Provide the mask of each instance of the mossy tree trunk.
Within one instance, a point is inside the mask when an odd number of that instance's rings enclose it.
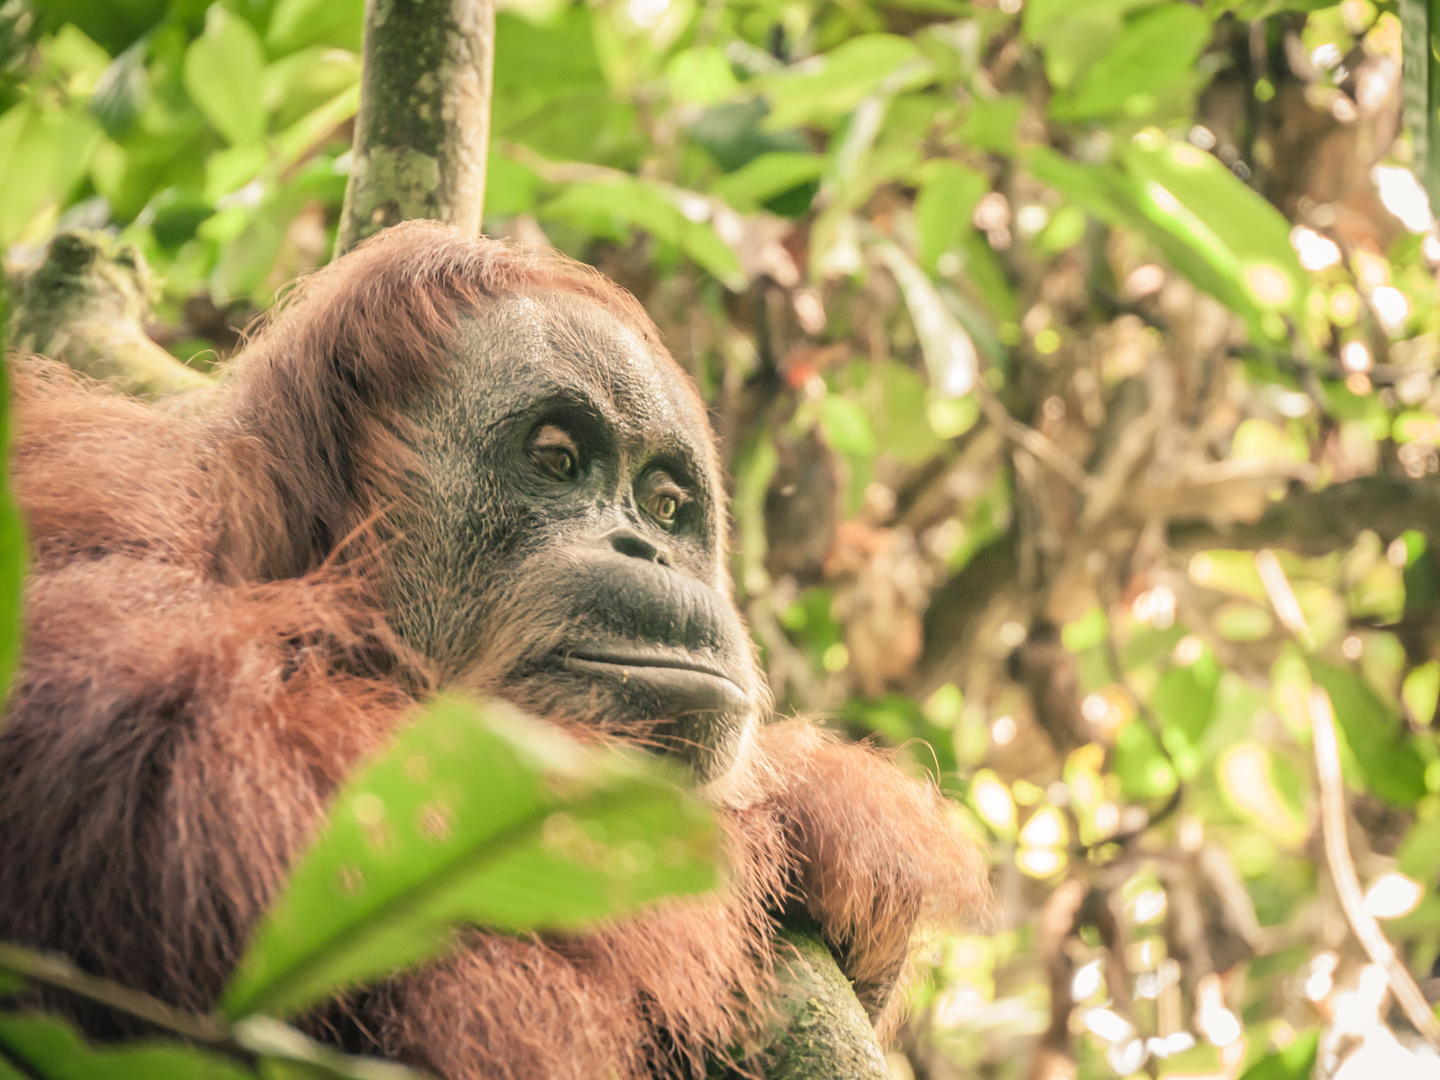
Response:
[[[815,927],[783,929],[781,939],[794,950],[790,955],[781,954],[778,1001],[780,1021],[774,1041],[755,1064],[766,1080],[889,1080],[890,1074],[886,1060],[865,1010]]]
[[[368,236],[400,221],[418,218],[450,222],[475,235],[480,231],[484,200],[494,49],[494,0],[366,0],[362,88],[350,173],[336,245],[337,257]]]

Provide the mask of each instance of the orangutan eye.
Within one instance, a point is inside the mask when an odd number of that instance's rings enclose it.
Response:
[[[558,480],[574,481],[578,476],[580,464],[579,448],[571,435],[560,427],[547,424],[537,428],[530,438],[528,451],[531,461],[543,472]]]
[[[684,490],[665,473],[655,473],[651,479],[651,490],[645,502],[646,511],[656,522],[668,529],[675,528],[683,509],[689,499]]]

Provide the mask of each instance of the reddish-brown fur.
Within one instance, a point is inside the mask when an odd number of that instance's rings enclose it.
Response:
[[[27,589],[25,662],[0,741],[0,937],[66,952],[87,968],[195,1010],[210,1009],[254,925],[320,822],[328,799],[357,761],[379,750],[430,688],[425,662],[395,645],[372,599],[372,570],[384,563],[378,523],[404,504],[404,407],[442,371],[455,317],[504,291],[569,290],[608,306],[663,354],[656,331],[636,301],[598,275],[554,256],[538,256],[427,224],[393,228],[301,286],[210,401],[165,410],[97,390],[42,362],[18,366],[14,473],[32,535],[34,567]],[[933,789],[911,781],[876,752],[835,742],[805,723],[765,727],[722,810],[731,862],[730,885],[716,897],[663,904],[647,914],[579,937],[511,938],[478,933],[458,956],[342,1002],[313,1023],[351,1046],[419,1064],[451,1079],[703,1075],[703,1055],[742,1043],[761,1020],[771,970],[785,958],[774,942],[774,914],[799,897],[820,923],[885,1031],[898,1019],[896,984],[917,930],[972,913],[985,891],[982,862]]]

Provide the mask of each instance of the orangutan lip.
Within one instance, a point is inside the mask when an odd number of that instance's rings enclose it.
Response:
[[[739,689],[738,684],[721,666],[693,656],[669,651],[617,649],[603,652],[595,651],[561,653],[560,659],[563,666],[573,669],[599,665],[609,668],[628,669],[658,669],[698,674],[726,681]]]

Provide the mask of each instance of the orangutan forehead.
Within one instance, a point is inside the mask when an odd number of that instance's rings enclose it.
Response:
[[[506,295],[465,317],[457,328],[453,352],[454,373],[459,382],[484,389],[515,405],[550,394],[583,395],[598,411],[619,425],[654,435],[666,430],[709,433],[708,418],[690,379],[669,357],[654,350],[643,337],[599,303],[577,295],[558,292]],[[699,458],[708,458],[712,448],[696,446]]]

